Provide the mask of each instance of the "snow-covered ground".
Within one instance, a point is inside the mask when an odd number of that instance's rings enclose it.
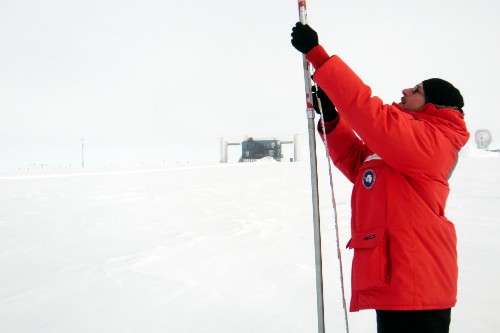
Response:
[[[98,170],[20,171],[0,172],[0,333],[48,332],[119,332],[224,333],[317,332],[313,233],[310,189],[309,162],[303,161],[299,163],[260,161],[256,163],[175,167],[150,170]],[[452,332],[500,332],[500,265],[500,225],[497,212],[500,202],[500,154],[466,149],[451,181],[452,190],[446,213],[456,225],[459,239],[460,274],[458,306],[452,312]],[[323,157],[319,162],[325,294],[326,332],[345,332],[342,306],[327,164]],[[337,172],[333,171],[342,250],[349,238],[349,206],[351,185]],[[375,319],[373,310],[349,314],[351,332],[375,332]],[[349,299],[349,290],[351,251],[343,250],[345,281]]]

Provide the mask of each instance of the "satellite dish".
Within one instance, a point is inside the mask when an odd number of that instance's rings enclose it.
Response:
[[[492,141],[492,137],[491,132],[485,129],[481,130],[477,130],[475,133],[475,139],[477,146],[478,149],[487,149],[490,144]]]

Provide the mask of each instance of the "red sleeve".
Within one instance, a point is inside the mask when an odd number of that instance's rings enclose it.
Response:
[[[384,104],[378,97],[372,95],[371,89],[337,56],[328,59],[315,73],[314,79],[325,92],[335,105],[342,121],[358,135],[369,148],[391,166],[405,173],[420,173],[424,170],[428,170],[427,166],[432,163],[438,134],[434,129],[425,122],[417,120],[412,116],[400,110],[397,106]]]
[[[312,64],[315,69],[317,69],[330,58],[328,54],[321,45],[318,45],[306,54],[306,59]]]
[[[339,117],[337,115],[337,118],[331,121],[325,121],[324,124],[326,134],[328,134],[334,130],[334,129],[337,125],[339,121]],[[320,134],[325,134],[323,131],[323,123],[320,118],[320,122],[319,120],[318,123],[317,129]]]
[[[341,118],[337,119],[335,128],[325,136],[320,133],[322,140],[326,141],[327,147],[330,157],[334,164],[350,181],[354,183],[360,168],[365,159],[372,153],[355,134]]]

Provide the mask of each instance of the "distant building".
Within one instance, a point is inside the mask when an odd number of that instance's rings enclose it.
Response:
[[[293,141],[286,141],[274,138],[270,139],[256,139],[252,137],[248,137],[242,142],[228,142],[227,138],[222,137],[220,140],[221,163],[228,163],[227,148],[228,145],[241,145],[241,157],[239,158],[239,162],[251,162],[267,157],[271,157],[277,161],[282,161],[283,157],[282,150],[282,144],[293,144],[294,148],[294,154],[293,161],[298,161],[301,159],[300,142],[300,135],[296,134]]]
[[[251,162],[268,156],[271,157],[277,161],[281,161],[283,157],[281,149],[281,141],[276,139],[262,140],[255,140],[251,137],[241,143],[242,149],[242,154],[239,162]]]

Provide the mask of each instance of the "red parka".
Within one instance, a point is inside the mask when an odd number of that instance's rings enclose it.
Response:
[[[320,46],[312,50],[307,56],[317,68],[313,78],[330,98],[338,110],[339,120],[334,129],[326,135],[329,152],[333,162],[354,185],[351,200],[352,217],[351,224],[351,238],[347,247],[353,249],[351,311],[366,309],[391,310],[410,310],[443,309],[453,307],[456,302],[458,270],[457,264],[456,235],[454,225],[444,216],[446,202],[449,191],[448,180],[457,161],[459,151],[467,141],[469,137],[462,114],[457,110],[426,104],[422,110],[411,112],[404,110],[397,104],[386,105],[377,97],[372,96],[371,89],[337,56],[318,61],[320,53],[326,54]]]

